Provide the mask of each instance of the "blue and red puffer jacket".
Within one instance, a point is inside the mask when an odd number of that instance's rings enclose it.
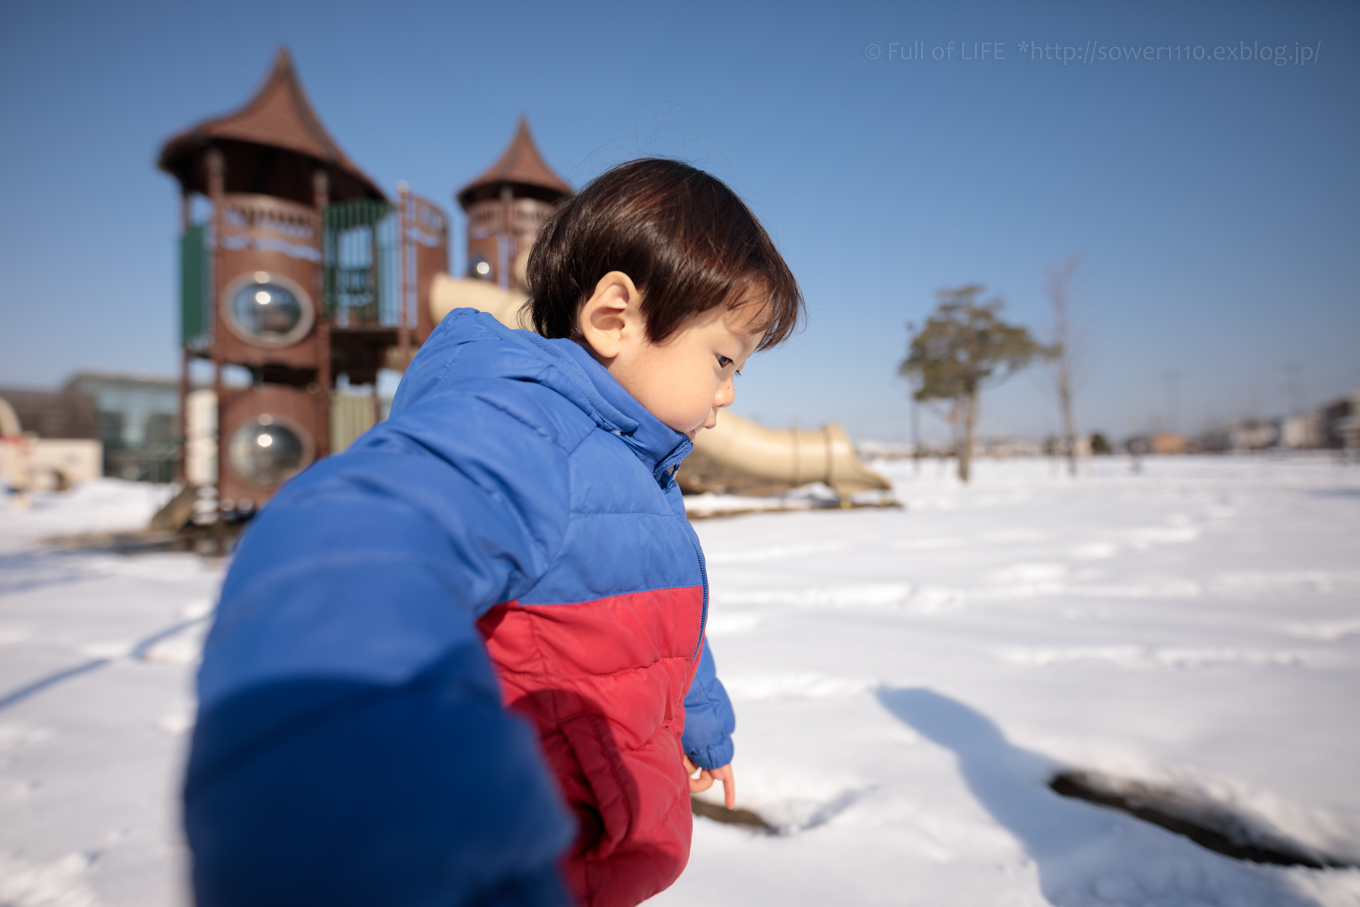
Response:
[[[487,316],[463,309],[448,316],[417,355],[397,394],[391,419],[289,483],[247,532],[228,575],[199,676],[200,709],[185,782],[185,824],[194,858],[193,881],[198,905],[553,905],[576,901],[594,907],[633,905],[672,884],[687,862],[692,821],[681,751],[708,769],[731,761],[734,719],[702,635],[708,597],[703,557],[671,475],[691,443],[651,415],[578,345],[505,329]]]

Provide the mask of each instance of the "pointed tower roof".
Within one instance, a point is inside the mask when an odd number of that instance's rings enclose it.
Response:
[[[485,172],[458,191],[455,197],[464,210],[476,201],[499,196],[504,187],[509,186],[514,196],[536,198],[552,202],[573,192],[571,186],[549,168],[542,158],[531,135],[526,117],[521,116],[513,139],[501,157]]]
[[[253,98],[240,110],[219,118],[207,120],[168,140],[161,150],[158,167],[176,177],[185,189],[206,193],[206,169],[202,160],[207,149],[222,148],[227,158],[226,179],[228,192],[258,192],[312,203],[311,172],[319,166],[328,173],[331,200],[354,198],[386,199],[379,187],[347,157],[316,115],[297,77],[288,49],[280,47],[270,74]]]

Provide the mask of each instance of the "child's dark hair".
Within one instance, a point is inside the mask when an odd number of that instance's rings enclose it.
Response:
[[[648,339],[662,344],[691,317],[722,305],[733,306],[768,300],[759,350],[778,346],[794,332],[805,310],[798,284],[763,227],[737,195],[717,178],[679,161],[642,158],[622,165],[598,177],[577,194],[562,203],[542,227],[529,257],[527,272],[534,329],[543,336],[583,341],[577,312],[607,272],[627,273],[639,290]]]

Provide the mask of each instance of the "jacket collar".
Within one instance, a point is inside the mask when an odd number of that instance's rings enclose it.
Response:
[[[583,399],[567,394],[586,410],[602,428],[618,435],[631,450],[645,463],[662,486],[669,487],[674,469],[692,450],[692,443],[685,435],[664,424],[644,407],[583,347],[568,339],[546,339],[527,331],[512,331],[516,341],[527,342],[552,357]]]
[[[582,410],[603,429],[617,435],[649,469],[664,489],[672,483],[672,470],[692,451],[692,444],[686,436],[666,426],[639,403],[582,347],[567,339],[547,340],[527,330],[510,330],[491,316],[468,308],[450,312],[429,337],[403,377],[391,408],[394,417],[421,400],[469,377],[501,377],[534,382],[551,388]]]

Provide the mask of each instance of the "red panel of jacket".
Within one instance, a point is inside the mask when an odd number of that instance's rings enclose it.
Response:
[[[702,586],[625,594],[577,604],[523,605],[514,600],[489,610],[478,623],[499,677],[506,706],[534,721],[547,759],[580,826],[577,844],[565,859],[564,874],[584,907],[631,907],[672,884],[688,861],[692,820],[681,742],[685,716],[684,701],[696,668],[703,606]]]

